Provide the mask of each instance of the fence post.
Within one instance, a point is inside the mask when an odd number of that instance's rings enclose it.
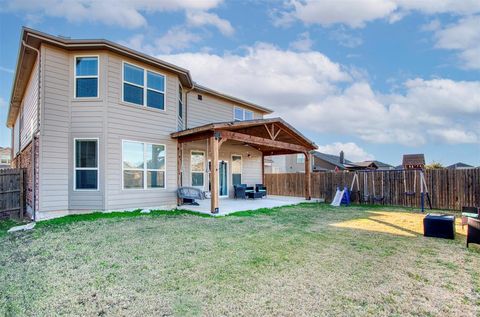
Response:
[[[24,208],[25,190],[24,192],[24,171],[25,170],[21,169],[19,171],[20,180],[19,185],[19,191],[20,189],[19,195],[20,199],[19,210],[19,219],[22,220],[23,220]]]

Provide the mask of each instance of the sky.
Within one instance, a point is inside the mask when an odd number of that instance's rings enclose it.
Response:
[[[346,158],[354,161],[374,159],[397,165],[405,153],[425,153],[427,162],[439,162],[446,166],[460,161],[476,166],[480,166],[480,0],[305,0],[299,1],[145,0],[137,1],[115,0],[48,0],[42,1],[20,0],[0,1],[0,147],[10,144],[10,132],[5,126],[22,26],[28,26],[47,33],[75,38],[105,38],[189,69],[195,82],[270,108],[316,143],[320,151],[335,154],[343,149]]]

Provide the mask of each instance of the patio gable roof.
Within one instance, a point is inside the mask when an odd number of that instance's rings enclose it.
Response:
[[[265,155],[275,155],[310,152],[318,147],[314,143],[281,118],[270,118],[268,119],[257,119],[253,120],[224,122],[212,123],[197,127],[172,133],[171,137],[176,139],[181,143],[204,139],[214,136],[220,139],[241,142],[259,150]]]

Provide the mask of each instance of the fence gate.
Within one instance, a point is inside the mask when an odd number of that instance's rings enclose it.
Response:
[[[25,196],[24,185],[24,173],[23,169],[18,169],[9,168],[5,169],[0,169],[0,219],[11,218],[17,218],[22,219],[23,217]]]

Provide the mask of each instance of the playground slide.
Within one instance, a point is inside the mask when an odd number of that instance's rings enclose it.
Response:
[[[337,189],[335,196],[331,204],[331,206],[336,206],[336,207],[340,206],[345,190],[341,190]]]

